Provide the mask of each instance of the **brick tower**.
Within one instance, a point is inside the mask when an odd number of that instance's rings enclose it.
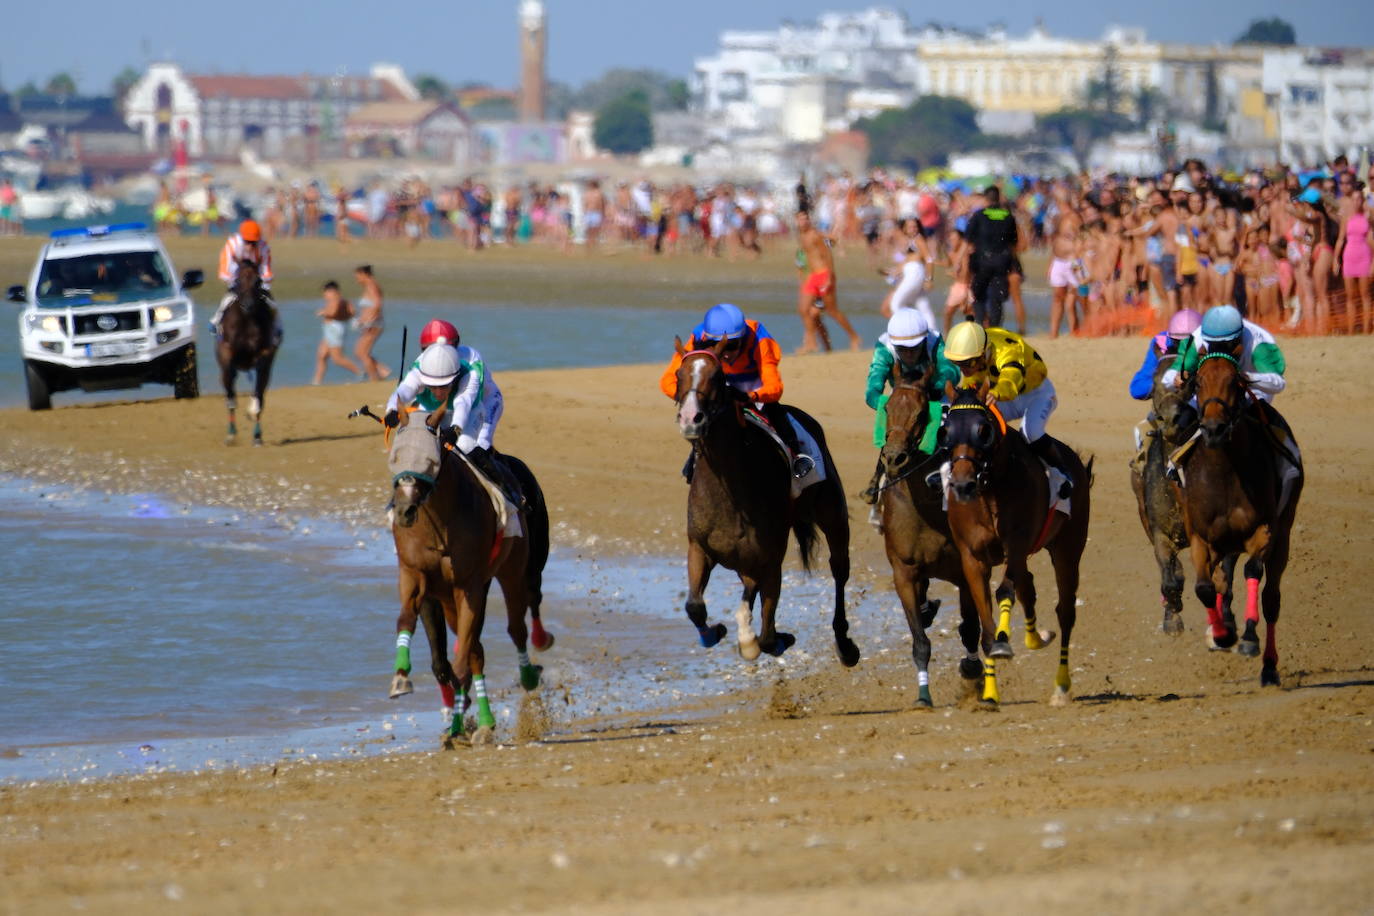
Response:
[[[544,121],[546,112],[546,80],[545,76],[547,19],[544,3],[540,0],[521,0],[519,11],[521,62],[521,80],[519,110],[520,121],[529,122]]]

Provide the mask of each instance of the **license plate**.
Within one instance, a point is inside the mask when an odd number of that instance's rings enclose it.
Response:
[[[139,351],[137,343],[121,342],[119,343],[97,344],[88,344],[86,348],[88,357],[108,357],[133,355]]]

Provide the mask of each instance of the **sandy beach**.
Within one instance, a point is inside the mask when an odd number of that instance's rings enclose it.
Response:
[[[1308,472],[1280,623],[1282,689],[1259,689],[1259,661],[1204,650],[1201,611],[1190,596],[1183,637],[1160,634],[1157,574],[1126,479],[1131,427],[1144,411],[1124,392],[1144,340],[1039,340],[1061,396],[1050,431],[1097,459],[1094,510],[1073,659],[1075,703],[1061,711],[1047,706],[1055,659],[1021,652],[1005,673],[1001,713],[980,715],[958,697],[953,657],[932,663],[937,710],[916,713],[909,643],[865,644],[860,666],[799,678],[780,665],[738,714],[685,721],[655,716],[636,729],[566,731],[544,742],[504,733],[502,746],[334,763],[291,762],[220,773],[147,776],[80,785],[48,783],[0,786],[0,908],[7,912],[174,910],[203,912],[388,911],[732,912],[949,911],[1011,906],[1029,910],[1171,912],[1183,909],[1350,912],[1368,908],[1374,881],[1361,865],[1374,849],[1373,623],[1356,588],[1373,547],[1374,450],[1358,368],[1374,354],[1367,340],[1285,340],[1290,388],[1280,401],[1302,444]],[[266,448],[225,447],[219,397],[0,412],[0,472],[85,487],[176,493],[179,498],[264,512],[280,509],[380,522],[386,478],[378,426],[347,411],[385,400],[386,384],[271,390],[264,419]],[[556,546],[594,553],[679,556],[687,492],[678,474],[686,449],[656,383],[660,365],[502,374],[507,410],[498,445],[528,460],[549,494]],[[867,353],[784,359],[788,398],[824,422],[848,494],[857,494],[872,467],[871,414],[861,403]],[[882,545],[853,498],[854,590],[891,591]],[[1046,560],[1035,560],[1044,603],[1053,601]],[[679,586],[643,601],[679,607]],[[720,646],[722,673],[746,665]],[[684,619],[681,646],[695,642]]]

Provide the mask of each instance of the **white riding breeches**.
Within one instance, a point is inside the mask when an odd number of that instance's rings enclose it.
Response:
[[[1021,431],[1028,442],[1034,442],[1045,434],[1048,420],[1057,407],[1057,396],[1052,382],[1047,378],[1036,388],[1022,394],[1013,400],[998,403],[998,409],[1007,421],[1021,419]]]
[[[470,413],[460,432],[457,443],[459,449],[466,454],[477,448],[492,449],[494,440],[494,433],[504,411],[503,396],[499,389],[489,377],[484,383],[485,387],[481,403],[478,408]]]

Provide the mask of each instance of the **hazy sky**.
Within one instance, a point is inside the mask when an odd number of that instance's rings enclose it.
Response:
[[[11,90],[29,79],[41,82],[58,70],[72,71],[84,91],[107,91],[111,78],[125,66],[139,68],[150,59],[174,59],[193,72],[299,73],[364,72],[372,61],[400,62],[410,74],[432,72],[451,82],[479,81],[511,87],[517,76],[516,0],[471,0],[443,3],[426,0],[353,0],[220,3],[156,0],[8,0],[0,10],[0,84]],[[1053,0],[1038,6],[1021,0],[983,0],[964,11],[944,12],[955,5],[850,0],[548,0],[550,78],[577,85],[614,66],[652,67],[686,77],[695,57],[711,53],[720,30],[734,28],[774,29],[785,17],[803,21],[823,11],[881,5],[905,10],[913,23],[935,20],[978,29],[999,20],[1014,34],[1027,32],[1038,15],[1052,33],[1073,37],[1096,37],[1112,22],[1146,27],[1149,37],[1170,41],[1229,42],[1254,18],[1280,15],[1294,23],[1301,43],[1349,46],[1374,46],[1374,16],[1369,5],[1349,0],[1307,4],[1278,3],[1274,0],[1152,0],[1131,4],[1084,0]],[[1303,22],[1294,14],[1296,8],[1315,12]]]

